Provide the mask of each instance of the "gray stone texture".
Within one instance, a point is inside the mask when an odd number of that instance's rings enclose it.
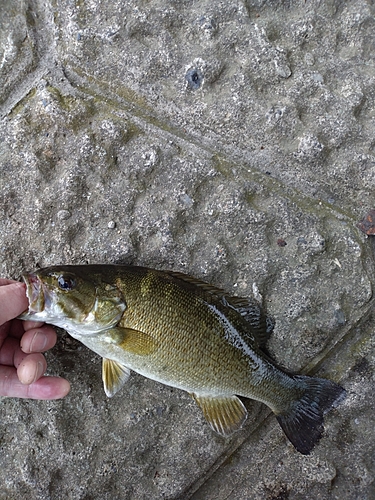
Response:
[[[101,0],[0,0],[0,276],[18,277],[22,271],[62,263],[127,263],[183,271],[227,289],[230,293],[259,298],[277,323],[268,348],[279,364],[291,370],[327,377],[342,384],[349,393],[344,403],[326,417],[326,434],[310,456],[301,457],[287,441],[267,407],[248,400],[249,418],[244,429],[228,440],[213,434],[189,395],[133,374],[125,388],[112,399],[107,399],[101,386],[101,359],[60,330],[58,345],[47,356],[50,372],[71,380],[72,392],[62,401],[45,402],[4,399],[0,402],[0,499],[216,499],[371,499],[375,497],[374,375],[375,371],[374,308],[374,239],[360,232],[356,223],[375,205],[375,5],[367,1],[300,1]]]

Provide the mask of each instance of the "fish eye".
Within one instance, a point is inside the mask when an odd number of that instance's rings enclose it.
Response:
[[[69,291],[73,289],[75,286],[75,280],[72,278],[67,276],[61,275],[59,275],[57,279],[58,284],[60,288],[61,289],[65,291]]]

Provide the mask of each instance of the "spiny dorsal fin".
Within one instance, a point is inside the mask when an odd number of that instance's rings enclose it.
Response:
[[[183,273],[172,271],[168,271],[167,274],[184,282],[198,287],[204,291],[209,293],[209,294],[217,296],[219,298],[226,294],[225,290],[215,286],[208,284],[208,283],[191,276],[187,275]]]
[[[205,418],[215,432],[225,437],[229,436],[242,427],[247,417],[247,411],[240,399],[236,396],[202,396],[192,393],[191,395],[203,412]]]
[[[157,347],[157,343],[153,337],[143,332],[130,328],[116,327],[106,331],[104,334],[108,343],[115,344],[126,351],[140,355],[148,355],[154,352]]]
[[[103,358],[102,369],[102,376],[104,387],[105,392],[108,397],[112,397],[116,392],[121,389],[128,379],[130,375],[130,370],[123,365],[117,362],[107,358]]]

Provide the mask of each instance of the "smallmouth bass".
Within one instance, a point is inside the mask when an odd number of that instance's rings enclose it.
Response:
[[[103,358],[102,377],[106,394],[111,397],[125,384],[132,370],[155,381],[187,391],[195,400],[212,429],[223,436],[229,436],[242,427],[247,417],[247,410],[238,396],[249,398],[263,402],[273,411],[286,436],[300,453],[308,455],[323,434],[323,415],[344,399],[346,391],[333,381],[313,377],[287,374],[276,366],[264,351],[271,329],[266,317],[254,301],[231,296],[224,291],[194,278],[177,272],[159,271],[142,267],[115,265],[73,265],[48,267],[23,276],[27,289],[29,308],[19,318],[45,322],[63,328],[70,334]]]

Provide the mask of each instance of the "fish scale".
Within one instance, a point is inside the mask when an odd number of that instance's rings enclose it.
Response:
[[[103,381],[106,394],[112,396],[121,389],[128,379],[131,370],[161,383],[187,391],[194,398],[213,430],[225,437],[242,428],[247,416],[247,410],[238,396],[250,398],[263,402],[272,410],[286,435],[300,453],[309,454],[323,433],[323,415],[345,398],[345,390],[334,382],[319,378],[287,374],[278,368],[263,350],[271,329],[270,322],[257,304],[250,300],[230,296],[224,291],[187,275],[141,267],[104,265],[54,266],[23,275],[27,288],[29,306],[20,319],[40,320],[65,328],[72,336],[103,357]]]
[[[221,374],[221,389],[214,392],[233,394],[233,385],[240,391],[240,379],[247,386],[249,375],[247,371],[252,358],[243,356],[237,348],[231,349],[226,345],[224,350],[222,344],[227,344],[227,337],[224,326],[213,306],[204,300],[204,293],[193,295],[190,290],[186,290],[173,283],[168,283],[164,286],[160,286],[163,282],[156,280],[155,274],[151,273],[140,279],[139,283],[136,275],[134,281],[129,279],[125,287],[121,287],[129,308],[124,313],[119,325],[125,327],[149,332],[154,338],[159,347],[154,356],[157,365],[159,359],[163,365],[167,364],[170,368],[170,380],[161,380],[162,374],[157,379],[169,385],[174,385],[174,374],[183,371],[185,388],[187,384],[190,391],[199,392],[205,392],[212,391],[212,381],[217,379]],[[232,374],[226,374],[222,369],[222,364],[231,362],[231,357],[235,358],[237,370]],[[196,321],[194,327],[197,331],[195,335],[196,342],[191,342],[192,330],[191,318],[194,314]],[[139,303],[137,289],[140,289],[143,301],[142,308]],[[158,314],[160,310],[160,296],[164,302],[163,315]],[[178,305],[168,307],[168,300],[171,300]],[[131,320],[127,315],[131,311]],[[134,300],[137,306],[132,306]],[[247,391],[245,386],[242,393]],[[170,356],[172,350],[174,357]],[[241,323],[243,318],[238,318]]]

